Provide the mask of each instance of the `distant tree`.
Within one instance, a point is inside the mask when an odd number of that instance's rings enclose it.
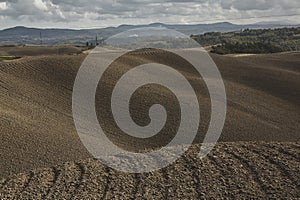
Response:
[[[212,46],[212,52],[221,54],[236,53],[272,53],[286,51],[296,51],[300,49],[300,28],[282,28],[278,29],[247,29],[231,32],[226,33],[214,32],[209,32],[202,35],[191,35],[191,37],[201,45],[204,46]]]

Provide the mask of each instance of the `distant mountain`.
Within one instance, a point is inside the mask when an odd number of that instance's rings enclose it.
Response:
[[[86,42],[95,43],[96,34],[99,41],[107,38],[118,33],[128,30],[136,28],[151,27],[163,27],[176,30],[183,33],[187,35],[191,35],[202,34],[208,32],[226,32],[235,31],[248,28],[250,29],[271,28],[291,27],[296,26],[296,27],[300,26],[300,25],[292,25],[272,24],[269,23],[261,24],[238,25],[226,22],[221,23],[207,24],[185,25],[180,25],[174,24],[172,25],[160,23],[156,23],[145,25],[123,25],[116,27],[111,27],[95,29],[83,29],[79,30],[67,29],[49,29],[29,28],[21,26],[16,27],[3,30],[0,31],[0,45],[11,44],[26,44],[41,45],[39,44],[48,45],[59,45],[66,44],[85,45]]]
[[[280,25],[285,26],[283,25],[288,26],[286,25],[290,26],[297,25],[291,21],[287,20],[282,20],[284,21],[270,21],[272,22],[268,21],[262,21],[254,24],[265,25],[272,25],[277,24],[275,25]]]

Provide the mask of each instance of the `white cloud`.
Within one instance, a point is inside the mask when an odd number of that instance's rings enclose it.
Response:
[[[290,20],[296,23],[300,21],[300,5],[300,0],[255,0],[251,1],[247,0],[75,0],[6,0],[0,0],[0,16],[5,17],[5,22],[0,21],[0,26],[14,26],[20,23],[27,26],[53,27],[69,27],[73,28],[82,27],[96,27],[113,26],[123,24],[134,24],[158,22],[169,23],[208,23],[224,21],[230,21],[236,23],[248,23],[273,20],[280,21],[286,21]]]
[[[5,10],[9,7],[7,7],[7,3],[5,2],[0,2],[0,10]]]
[[[37,8],[44,11],[48,10],[47,4],[41,0],[34,0],[33,4],[37,7],[35,8]]]

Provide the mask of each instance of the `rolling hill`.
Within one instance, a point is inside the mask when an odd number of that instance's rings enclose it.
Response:
[[[42,44],[47,45],[55,45],[68,44],[85,45],[87,41],[95,43],[95,38],[97,34],[99,39],[99,40],[104,39],[121,32],[132,29],[136,28],[155,27],[164,27],[170,29],[176,30],[183,33],[187,35],[193,35],[201,34],[214,31],[219,32],[226,32],[235,31],[248,28],[253,29],[268,28],[291,27],[297,27],[298,25],[267,24],[259,24],[239,25],[233,24],[226,22],[221,23],[207,24],[185,25],[172,25],[160,23],[155,23],[147,25],[121,25],[117,27],[112,27],[93,29],[71,30],[73,29],[47,29],[29,28],[20,26],[3,30],[0,31],[0,45],[17,44],[31,44],[40,45],[41,41],[40,35],[42,38]]]
[[[204,160],[197,160],[195,153],[203,139],[210,118],[209,99],[202,83],[195,86],[202,114],[202,120],[197,137],[189,153],[167,168],[156,172],[138,175],[134,174],[126,174],[109,169],[93,159],[82,144],[76,132],[72,115],[72,93],[74,81],[78,70],[86,55],[79,48],[67,47],[60,54],[52,53],[57,51],[46,47],[28,56],[28,48],[19,47],[16,51],[23,56],[21,59],[0,61],[0,127],[1,131],[0,154],[0,177],[0,198],[103,198],[119,197],[144,198],[160,197],[165,198],[190,198],[194,199],[208,197],[255,197],[299,198],[299,159],[300,89],[300,52],[254,55],[230,55],[226,56],[211,54],[223,77],[227,93],[228,104],[227,117],[218,146]],[[149,88],[138,93],[145,100],[160,100],[172,111],[176,110],[176,103],[168,91],[161,89]],[[138,151],[144,148],[146,144],[131,138],[121,137],[112,131],[108,136],[121,147],[134,151]],[[130,54],[124,60],[125,67],[131,63],[133,59],[164,59],[160,51],[146,49],[136,54]],[[200,81],[193,72],[179,62],[173,62],[179,66],[180,71],[192,80]],[[107,78],[107,88],[111,85],[116,75],[123,71],[122,67],[115,67],[113,75]],[[138,104],[139,98],[133,98],[133,106],[140,111],[147,110],[145,106]],[[140,112],[135,112],[137,122],[144,123],[148,119]],[[1,47],[0,51],[7,55],[11,51],[10,47]],[[96,95],[96,105],[102,105],[101,96]],[[150,140],[151,143],[161,145],[161,140]],[[102,107],[96,106],[98,114],[103,112]],[[105,88],[99,92],[107,92]],[[171,124],[171,129],[177,124]]]

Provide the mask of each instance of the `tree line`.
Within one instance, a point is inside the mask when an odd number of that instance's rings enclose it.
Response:
[[[211,32],[200,35],[191,35],[191,37],[201,45],[204,46],[210,46],[212,53],[224,54],[241,53],[272,53],[288,51],[300,51],[300,28],[281,28],[279,29],[248,29],[232,32],[227,33],[215,32]]]

